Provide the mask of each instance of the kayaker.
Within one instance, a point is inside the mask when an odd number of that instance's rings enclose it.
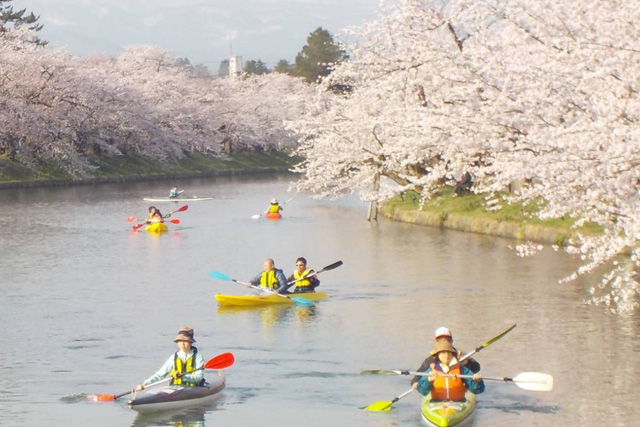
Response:
[[[147,221],[150,222],[164,222],[163,217],[160,211],[154,206],[150,206],[149,209],[149,213],[147,217]]]
[[[319,286],[320,282],[313,268],[307,268],[307,260],[303,257],[296,258],[296,268],[294,272],[287,280],[287,290],[290,286],[294,286],[293,293],[304,293],[315,292],[315,288]]]
[[[286,277],[282,270],[275,267],[275,263],[273,259],[266,259],[263,265],[263,271],[254,277],[249,283],[254,286],[258,286],[272,291],[285,292],[288,286]]]
[[[177,198],[180,194],[184,192],[184,190],[178,190],[178,188],[179,187],[175,186],[170,190],[170,193],[169,198]]]
[[[277,198],[273,198],[270,203],[270,204],[269,208],[265,211],[265,214],[276,214],[280,213],[283,209],[283,207],[279,205]]]
[[[418,392],[425,396],[430,393],[432,399],[443,400],[463,400],[467,390],[475,394],[479,394],[485,391],[485,386],[480,373],[473,373],[466,367],[458,363],[457,355],[457,351],[448,340],[441,340],[436,344],[436,348],[430,353],[436,359],[425,372],[429,374],[428,376],[421,376],[416,388]],[[449,377],[444,375],[472,375],[474,379]]]
[[[174,378],[170,383],[174,385],[191,386],[201,385],[204,381],[204,371],[201,369],[190,374],[194,369],[203,368],[204,362],[196,347],[192,345],[195,341],[194,336],[194,329],[187,327],[182,327],[179,331],[174,341],[178,346],[178,351],[169,357],[162,367],[154,374],[136,387],[137,391],[143,390],[146,385],[157,382],[170,376]]]
[[[436,345],[442,341],[446,341],[453,345],[453,340],[451,332],[447,327],[440,327],[436,329],[434,338]],[[479,372],[481,368],[479,363],[474,358],[468,358],[462,362],[462,365],[468,368],[473,373]],[[432,353],[423,362],[417,370],[419,372],[425,372],[436,360]],[[411,382],[412,388],[417,389],[417,384],[421,376],[414,376]],[[460,350],[457,354],[457,359],[460,360],[465,354]]]

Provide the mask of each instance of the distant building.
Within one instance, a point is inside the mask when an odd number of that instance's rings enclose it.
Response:
[[[242,74],[243,71],[242,58],[241,56],[233,56],[230,58],[229,65],[229,76],[232,78],[240,78]]]

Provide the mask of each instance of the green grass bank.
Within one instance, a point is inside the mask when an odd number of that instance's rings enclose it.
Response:
[[[73,178],[58,165],[42,163],[27,167],[23,164],[0,157],[0,188],[15,188],[72,185],[119,182],[126,182],[236,175],[281,173],[287,171],[300,160],[280,151],[271,151],[267,152],[246,152],[234,153],[224,159],[198,154],[191,154],[179,159],[173,159],[165,162],[140,156],[91,156],[88,161],[96,169],[82,178]]]
[[[420,206],[421,199],[418,193],[408,192],[402,197],[396,197],[385,203],[379,208],[379,214],[390,219],[409,223],[457,230],[462,231],[511,238],[521,241],[532,241],[565,246],[579,231],[571,228],[576,220],[571,218],[561,218],[542,220],[532,216],[538,209],[537,205],[506,204],[500,199],[486,200],[486,195],[471,194],[455,197],[449,187],[442,189],[441,193]],[[582,234],[597,234],[603,230],[595,224],[589,224],[578,229]],[[499,204],[502,208],[498,210],[494,208]]]

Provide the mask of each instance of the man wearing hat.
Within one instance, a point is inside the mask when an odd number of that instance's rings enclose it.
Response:
[[[164,379],[170,376],[172,377],[171,384],[175,385],[190,386],[196,386],[204,382],[204,374],[203,370],[204,362],[196,347],[191,345],[195,342],[194,335],[194,330],[189,327],[182,327],[174,339],[178,346],[178,351],[168,358],[164,365],[154,374],[136,387],[136,390],[142,390],[147,385]]]
[[[456,357],[457,351],[448,340],[442,340],[436,343],[436,348],[431,353],[435,360],[425,372],[429,374],[418,381],[416,389],[423,395],[431,394],[431,398],[437,400],[458,401],[464,399],[467,390],[475,394],[479,394],[483,392],[485,387],[481,374],[477,373],[473,374],[469,369],[459,363]],[[473,379],[457,377],[461,375],[464,376],[473,376]]]
[[[449,342],[452,346],[453,342],[452,334],[449,329],[445,327],[438,327],[435,332],[435,341],[436,345],[440,342],[444,341]],[[474,358],[469,358],[460,363],[467,368],[473,373],[478,373],[481,368],[479,363]],[[436,360],[431,353],[423,362],[417,370],[419,372],[426,372],[427,370]],[[417,388],[417,384],[421,377],[422,376],[414,376],[411,382],[411,384],[414,390]],[[465,353],[456,351],[458,360],[464,356]]]

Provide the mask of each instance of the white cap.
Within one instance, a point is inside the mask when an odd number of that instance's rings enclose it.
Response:
[[[439,337],[440,336],[447,336],[452,337],[452,335],[449,329],[445,327],[439,327],[435,332],[435,338]]]

